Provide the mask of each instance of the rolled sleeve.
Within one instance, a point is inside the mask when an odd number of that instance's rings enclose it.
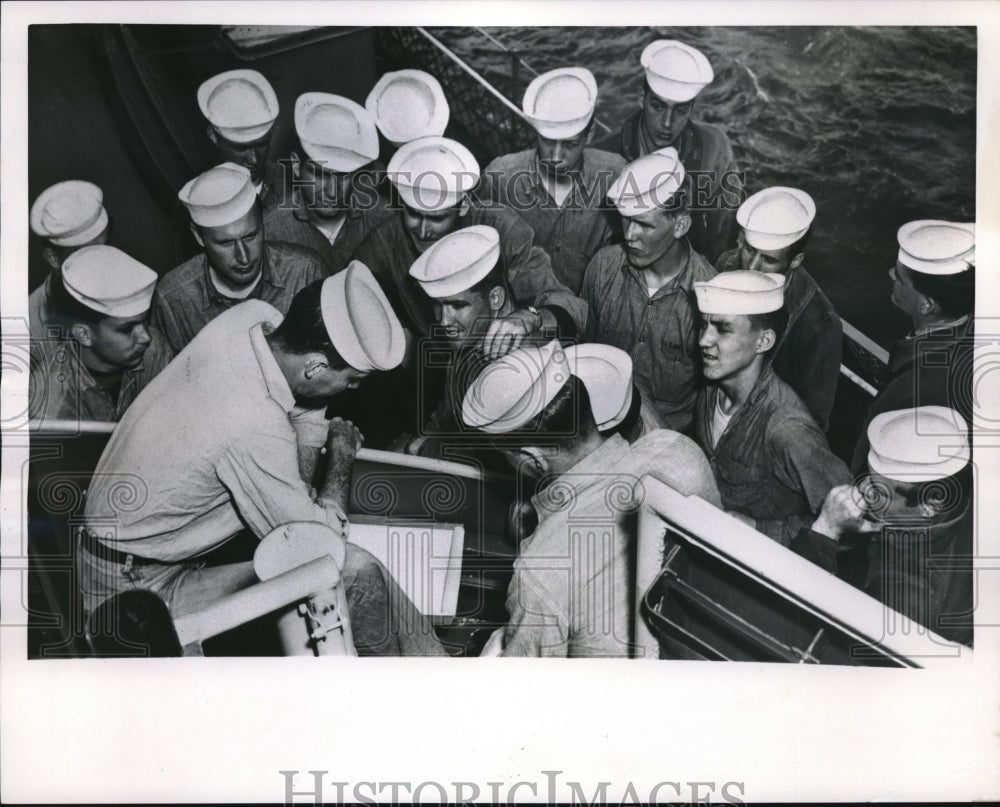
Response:
[[[299,475],[295,430],[289,425],[287,433],[257,434],[248,436],[229,446],[221,455],[216,464],[216,472],[221,483],[226,487],[242,520],[260,538],[278,526],[295,521],[315,521],[327,523],[342,537],[346,537],[346,516],[341,508],[331,504],[319,505],[310,497],[308,488]]]

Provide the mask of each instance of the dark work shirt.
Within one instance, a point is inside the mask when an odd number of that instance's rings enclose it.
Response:
[[[324,259],[329,273],[333,274],[344,269],[353,257],[359,245],[369,233],[384,221],[391,214],[382,195],[371,193],[373,206],[358,207],[352,206],[346,213],[346,217],[333,243],[309,218],[299,193],[292,194],[289,206],[281,205],[267,212],[264,218],[265,237],[269,240],[297,244],[314,250]]]
[[[624,249],[618,245],[611,245],[598,252],[587,267],[582,292],[590,311],[586,332],[587,340],[612,345],[629,353],[633,361],[633,379],[654,405],[669,429],[685,432],[690,427],[702,366],[698,346],[698,311],[692,284],[709,280],[717,273],[709,262],[687,245],[688,256],[680,273],[650,297],[642,275],[629,265]]]
[[[139,366],[114,374],[94,373],[85,366],[80,356],[80,345],[72,338],[48,341],[34,358],[31,374],[30,417],[37,420],[71,420],[91,422],[117,422],[138,394],[173,358],[173,353],[163,334],[149,327],[151,342]]]
[[[784,291],[784,302],[788,317],[788,326],[771,354],[772,365],[780,378],[790,385],[807,407],[821,429],[827,431],[836,393],[842,355],[842,323],[832,304],[802,265],[787,273]],[[722,272],[740,269],[739,251],[734,249],[723,254],[717,264],[718,271]]]
[[[869,545],[869,570],[864,586],[866,593],[943,637],[969,646],[973,645],[973,504],[967,501],[956,507],[957,512],[945,521],[932,524],[920,517],[909,523],[885,524]],[[837,571],[837,542],[819,533],[804,528],[790,545],[794,551],[832,573]]]
[[[193,257],[164,275],[157,285],[152,310],[152,321],[166,336],[175,353],[180,352],[206,324],[224,311],[245,300],[226,297],[218,292],[211,280],[206,254],[202,253]],[[296,293],[309,284],[327,276],[322,260],[315,252],[300,246],[275,241],[265,243],[261,277],[248,299],[258,299],[268,303],[284,315]]]
[[[815,520],[828,493],[834,487],[852,481],[847,467],[830,449],[825,437],[795,392],[776,375],[770,366],[766,366],[745,402],[734,413],[716,444],[712,446],[712,424],[719,393],[717,385],[705,387],[698,396],[693,435],[709,458],[725,509],[742,513],[756,520],[756,529],[786,546],[806,527]]]
[[[742,174],[738,173],[732,146],[728,137],[718,126],[690,120],[673,145],[692,185],[692,194],[688,201],[693,223],[687,235],[695,249],[713,262],[726,250],[735,245],[738,228],[735,218],[736,211],[745,199]],[[621,154],[629,163],[655,149],[645,139],[641,130],[642,109],[625,121],[621,130],[593,143],[593,147]]]
[[[891,350],[889,362],[889,379],[880,389],[870,408],[860,429],[851,467],[857,474],[866,470],[869,447],[867,432],[868,426],[876,415],[891,411],[931,405],[952,408],[959,412],[968,423],[972,423],[973,399],[974,320],[970,317],[962,321],[899,341]]]
[[[584,273],[590,260],[597,251],[611,242],[618,213],[606,198],[608,189],[618,176],[626,162],[618,154],[587,148],[579,171],[573,174],[573,188],[561,205],[556,205],[538,174],[537,149],[532,149],[499,157],[489,164],[483,174],[485,191],[491,199],[515,211],[534,231],[536,244],[549,254],[557,278],[575,293],[579,293]]]

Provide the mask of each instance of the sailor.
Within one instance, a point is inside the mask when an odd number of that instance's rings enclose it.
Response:
[[[536,147],[499,157],[488,165],[483,175],[484,189],[490,198],[515,211],[534,230],[536,243],[550,255],[557,278],[575,293],[579,293],[585,269],[595,253],[610,242],[617,218],[608,208],[607,191],[626,163],[620,155],[587,147],[593,131],[598,86],[590,71],[580,66],[551,70],[537,77],[529,84],[523,99],[524,114],[536,131]]]
[[[39,195],[30,209],[30,226],[33,233],[44,240],[41,250],[42,257],[52,270],[43,283],[30,293],[28,300],[29,332],[34,341],[45,338],[50,325],[52,285],[57,281],[59,269],[67,258],[82,247],[108,243],[110,227],[109,217],[103,205],[103,192],[96,184],[80,180],[68,180],[52,185]]]
[[[278,99],[269,81],[256,70],[238,69],[221,73],[203,82],[198,88],[197,97],[200,110],[207,121],[207,135],[216,148],[220,162],[230,162],[245,167],[250,173],[253,186],[265,210],[273,209],[281,200],[285,186],[280,164],[267,159],[274,127],[279,111]]]
[[[800,189],[785,187],[771,187],[751,195],[737,210],[736,218],[741,230],[738,240],[738,247],[723,254],[716,265],[720,272],[738,269],[785,275],[784,304],[789,323],[772,354],[772,364],[779,377],[792,387],[824,432],[828,428],[839,376],[842,348],[842,324],[831,303],[804,266],[805,250],[816,209],[812,197]]]
[[[838,549],[845,536],[855,533],[873,534],[865,591],[900,613],[945,638],[971,646],[973,639],[973,480],[967,422],[956,410],[937,406],[922,406],[910,409],[884,412],[874,417],[868,427],[869,445],[866,476],[857,486],[843,485],[831,490],[816,521],[796,538],[791,548],[836,574]],[[906,626],[896,625],[896,629],[906,633]]]
[[[697,96],[713,81],[714,73],[708,60],[700,51],[679,41],[659,40],[645,47],[640,59],[645,77],[640,109],[626,121],[621,130],[595,143],[594,147],[620,154],[628,161],[669,146],[674,147],[687,170],[691,187],[691,241],[696,250],[714,261],[735,242],[736,228],[733,213],[743,200],[743,174],[737,171],[733,150],[728,137],[719,127],[693,120]]]
[[[784,331],[783,275],[735,269],[694,285],[701,317],[700,340],[704,376],[707,386],[699,392],[693,434],[711,462],[725,509],[786,547],[802,527],[812,522],[831,488],[851,481],[846,465],[829,449],[826,439],[802,402],[790,387],[776,375],[767,358]]]
[[[898,232],[899,249],[895,265],[888,273],[893,283],[892,303],[911,317],[914,332],[894,345],[889,358],[888,379],[881,387],[867,414],[853,457],[852,470],[862,472],[868,452],[867,424],[884,412],[929,405],[950,407],[957,410],[966,422],[972,422],[975,415],[972,384],[973,371],[975,281],[975,224],[930,220],[920,220],[904,224]]]
[[[401,201],[400,211],[371,233],[359,247],[355,257],[370,266],[406,327],[416,335],[428,335],[433,321],[433,305],[408,272],[418,256],[437,240],[460,228],[476,225],[489,225],[499,232],[502,261],[516,309],[507,316],[493,320],[484,340],[488,356],[496,357],[515,346],[527,335],[548,327],[564,334],[583,327],[587,315],[584,303],[557,280],[546,252],[534,244],[534,231],[513,212],[501,206],[473,205],[469,195],[480,179],[479,166],[472,154],[459,142],[443,137],[426,137],[408,142],[397,151],[388,165],[388,173]]]
[[[334,417],[327,425],[322,416],[327,401],[372,373],[391,369],[401,361],[405,345],[401,327],[367,268],[354,263],[339,274],[309,285],[294,297],[286,317],[263,300],[250,300],[225,311],[202,329],[182,355],[142,392],[114,432],[95,470],[86,505],[86,526],[78,552],[83,602],[88,613],[109,596],[134,588],[150,589],[165,601],[174,619],[257,582],[251,561],[208,567],[198,559],[247,528],[259,539],[278,526],[299,521],[324,522],[345,540],[352,463],[363,439],[352,423]],[[442,653],[430,628],[374,558],[348,542],[343,574],[355,643],[360,654]],[[327,469],[316,476],[317,460],[322,447],[327,451]],[[122,496],[122,488],[138,484],[133,496]]]
[[[66,335],[63,339],[47,339],[32,365],[29,413],[33,420],[49,420],[116,422],[140,392],[168,363],[173,356],[164,337],[146,324],[157,276],[154,271],[116,248],[105,245],[92,245],[73,252],[50,279],[51,324]]]
[[[322,260],[314,251],[298,245],[265,240],[262,207],[247,168],[225,162],[189,181],[179,192],[179,198],[188,209],[194,238],[204,251],[166,273],[158,285],[153,308],[153,322],[166,336],[175,352],[179,352],[211,320],[237,303],[250,298],[266,301],[280,312],[286,312],[295,294],[310,283],[327,276]]]
[[[405,69],[384,73],[366,97],[365,108],[389,146],[396,149],[413,140],[431,136],[444,136],[450,117],[450,109],[441,86],[435,77],[421,70]]]
[[[290,204],[282,204],[268,211],[264,218],[265,237],[269,240],[289,242],[313,249],[322,256],[332,273],[345,267],[363,238],[388,215],[385,197],[379,186],[379,141],[374,122],[364,108],[349,99],[327,93],[311,92],[300,95],[295,104],[294,122],[300,148],[291,153],[292,186]]]
[[[513,305],[500,259],[499,236],[495,229],[483,224],[455,231],[436,242],[417,258],[409,273],[434,302],[436,326],[450,344],[452,357],[448,367],[443,398],[416,437],[408,436],[395,447],[408,453],[439,457],[444,444],[460,442],[469,432],[456,417],[468,386],[487,362],[483,349],[483,338],[491,322],[510,313]],[[627,354],[605,345],[581,345],[566,349],[582,367],[581,376],[599,387],[592,392],[591,398],[600,411],[595,411],[599,429],[609,431],[620,429],[635,438],[648,429],[662,426],[655,411],[633,387],[630,360]]]
[[[503,632],[503,656],[627,656],[633,653],[634,578],[648,579],[649,570],[636,570],[634,513],[643,493],[635,485],[650,472],[684,494],[700,496],[718,506],[720,500],[706,459],[693,441],[673,431],[655,430],[631,445],[621,434],[602,435],[594,414],[602,408],[588,392],[620,376],[607,364],[591,366],[589,383],[573,373],[580,364],[555,341],[544,345],[523,347],[490,364],[471,385],[462,403],[463,422],[493,436],[525,483],[541,487],[531,501],[539,521],[532,535],[521,543],[506,601],[510,620]]]
[[[693,283],[710,279],[717,273],[710,263],[692,248],[686,237],[691,221],[683,188],[685,170],[673,148],[667,148],[629,163],[612,186],[608,196],[621,214],[625,243],[606,247],[594,256],[586,271],[582,294],[588,305],[587,341],[609,344],[628,352],[632,359],[635,379],[643,393],[651,400],[668,428],[684,432],[690,428],[700,375],[697,341],[697,312],[691,291]]]

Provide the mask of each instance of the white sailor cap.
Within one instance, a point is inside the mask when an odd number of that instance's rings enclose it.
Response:
[[[595,78],[588,69],[581,67],[565,67],[551,70],[536,77],[528,86],[524,95],[522,107],[525,115],[531,124],[542,137],[557,140],[572,138],[584,130],[594,114],[598,91]]]
[[[356,259],[343,270],[325,280],[321,290],[321,311],[328,335],[337,351],[349,365],[360,371],[390,370],[401,364],[405,350],[405,340],[402,326],[380,286],[367,266]]]
[[[197,92],[198,103],[203,115],[221,136],[233,142],[242,143],[254,141],[264,136],[272,127],[279,113],[278,99],[272,86],[262,74],[255,70],[239,69],[218,74],[202,83]]]
[[[933,275],[943,275],[958,274],[971,268],[975,262],[975,225],[971,223],[956,223],[934,220],[920,220],[905,224],[899,229],[897,239],[899,244],[898,261],[910,270]]]
[[[648,84],[655,95],[671,103],[684,103],[694,98],[706,86],[712,82],[714,74],[708,59],[698,50],[681,42],[673,40],[659,40],[647,46],[641,55],[640,62],[645,71]]]
[[[38,196],[30,211],[30,225],[33,232],[58,246],[72,247],[87,243],[104,231],[108,224],[108,215],[102,203],[104,194],[96,184],[79,180],[67,180],[49,187]]]
[[[417,280],[426,294],[433,298],[440,299],[464,292],[485,278],[496,265],[500,255],[499,234],[495,228],[485,225],[475,225],[452,232],[435,242],[417,258],[408,273]]]
[[[804,191],[795,188],[775,186],[760,191],[747,198],[737,210],[736,219],[743,230],[747,243],[756,249],[765,250],[780,250],[794,244],[807,233],[815,216],[816,208],[812,197]]]
[[[294,125],[303,149],[309,158],[321,164],[328,170],[346,173],[357,169],[376,159],[379,153],[378,137],[374,121],[365,109],[350,99],[329,93],[309,92],[300,95],[296,101],[294,111]]]
[[[225,226],[238,220],[248,212],[258,198],[248,168],[234,163],[226,162],[212,168],[186,183],[177,196],[187,208],[193,222],[197,225],[207,227]]]
[[[94,245],[79,249],[70,255],[61,267],[62,283],[68,294],[90,309],[106,316],[124,318],[137,316],[149,310],[157,278],[156,272],[115,247],[104,245]]]
[[[783,291],[786,277],[780,274],[740,270],[719,273],[709,281],[693,283],[698,305],[701,314],[733,315],[763,314],[779,310],[783,305]]]
[[[628,353],[611,345],[587,343],[566,347],[565,352],[570,372],[582,381],[587,390],[596,424],[599,430],[606,431],[619,425],[627,415],[632,405],[633,388],[632,373],[633,363]]]
[[[650,153],[626,165],[608,191],[608,199],[615,205],[622,216],[629,217],[641,215],[655,208],[666,206],[685,180],[685,170],[674,147],[667,147]]]
[[[406,69],[384,74],[375,85],[367,97],[365,107],[378,128],[389,141],[397,146],[421,137],[443,135],[449,121],[450,109],[440,84],[432,75],[420,70]]]
[[[962,416],[954,410],[939,406],[924,406],[910,409],[885,412],[874,417],[868,427],[868,435],[871,448],[868,455],[869,470],[888,478],[911,483],[931,481],[954,475],[965,467],[970,457],[968,426]]]
[[[569,379],[570,375],[565,354],[557,339],[543,345],[518,348],[486,366],[466,392],[462,406],[462,418],[464,423],[487,433],[507,433],[522,427],[543,411]]]
[[[426,212],[433,212],[457,205],[468,191],[476,185],[479,179],[480,166],[472,154],[464,145],[446,137],[432,136],[417,139],[404,144],[393,156],[387,168],[389,177],[397,189],[403,202],[409,207]]]

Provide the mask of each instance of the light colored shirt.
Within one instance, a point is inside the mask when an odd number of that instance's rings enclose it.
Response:
[[[652,473],[684,494],[700,496],[719,506],[720,500],[707,459],[692,440],[676,432],[658,429],[631,445],[620,435],[613,436],[531,500],[539,517],[538,528],[521,545],[506,603],[511,619],[505,630],[504,656],[628,656],[633,629],[635,596],[631,583],[635,561],[635,511],[642,499],[642,488],[632,489],[645,474]]]
[[[114,432],[95,470],[86,505],[86,526],[109,546],[146,558],[171,562],[192,558],[218,546],[247,526],[260,538],[276,527],[292,521],[325,521],[343,535],[346,520],[338,507],[317,505],[299,472],[293,395],[266,341],[264,327],[279,325],[282,314],[266,303],[253,299],[229,309],[209,323],[177,358],[139,395]]]

